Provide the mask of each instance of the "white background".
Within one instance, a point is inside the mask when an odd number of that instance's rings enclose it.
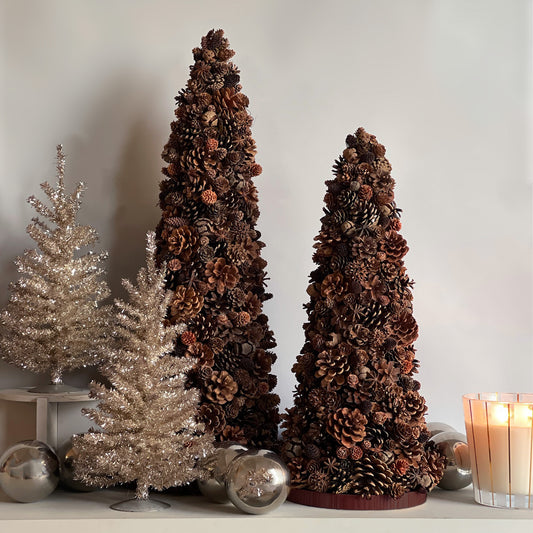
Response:
[[[362,125],[385,144],[397,183],[396,198],[404,213],[402,231],[411,249],[406,259],[409,275],[415,279],[415,316],[419,323],[418,356],[421,362],[422,391],[429,405],[428,420],[447,422],[462,430],[461,393],[484,390],[533,391],[532,312],[531,136],[528,124],[531,117],[531,3],[524,0],[256,1],[2,0],[1,5],[0,132],[0,305],[8,301],[8,283],[18,277],[11,261],[33,244],[24,231],[33,213],[24,199],[39,192],[39,182],[54,179],[55,144],[63,142],[67,156],[67,183],[72,187],[82,177],[88,186],[80,219],[99,230],[102,247],[110,251],[109,280],[115,295],[121,295],[120,277],[132,277],[144,260],[144,234],[155,227],[160,215],[157,203],[161,150],[167,139],[177,91],[186,84],[192,49],[209,29],[223,27],[236,53],[234,60],[241,69],[243,90],[249,97],[262,174],[258,179],[263,237],[273,299],[265,306],[278,342],[276,367],[283,407],[290,406],[294,381],[290,368],[303,343],[304,304],[314,236],[319,231],[325,187],[334,160],[343,149],[345,136]],[[32,436],[32,413],[30,407],[0,402],[0,453],[9,443]],[[0,362],[0,388],[34,384],[40,379]],[[84,385],[87,373],[67,377],[67,381]]]

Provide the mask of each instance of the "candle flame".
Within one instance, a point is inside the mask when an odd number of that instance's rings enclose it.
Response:
[[[501,404],[499,403],[494,405],[492,412],[492,420],[499,425],[507,425],[510,421],[512,425],[516,425],[526,427],[531,426],[533,419],[533,405],[524,405],[519,403],[515,404]]]
[[[494,407],[493,411],[493,415],[495,419],[498,423],[505,424],[508,422],[509,418],[509,412],[508,405],[506,404],[496,404]]]

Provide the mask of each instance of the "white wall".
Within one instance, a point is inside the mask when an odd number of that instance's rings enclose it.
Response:
[[[109,273],[113,290],[120,295],[120,277],[132,277],[143,261],[145,232],[155,226],[160,214],[156,205],[161,164],[160,153],[167,138],[177,90],[186,84],[192,49],[211,27],[224,27],[234,49],[255,120],[253,129],[264,174],[257,180],[271,291],[276,296],[266,307],[277,338],[279,389],[284,408],[290,404],[294,382],[290,368],[303,343],[304,304],[314,236],[318,232],[325,181],[347,135],[361,125],[385,143],[397,183],[397,202],[404,211],[403,232],[411,247],[406,264],[415,281],[415,314],[422,332],[417,344],[423,390],[429,405],[429,419],[462,426],[461,393],[482,390],[533,391],[531,225],[530,139],[527,124],[531,106],[531,3],[519,0],[446,0],[246,1],[6,0],[2,2],[1,92],[0,305],[8,301],[7,283],[17,277],[11,260],[31,244],[24,231],[32,213],[24,198],[38,191],[38,183],[54,177],[55,144],[63,141],[68,158],[68,182],[84,178],[88,187],[81,219],[97,227],[104,247],[110,250]],[[30,411],[0,402],[0,449],[32,432]],[[0,362],[0,388],[34,383],[39,379]],[[86,373],[70,380],[83,384]]]

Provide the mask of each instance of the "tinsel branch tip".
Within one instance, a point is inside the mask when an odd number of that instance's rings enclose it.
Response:
[[[64,177],[65,167],[65,156],[63,152],[63,145],[59,143],[56,147],[57,155],[57,166],[56,164],[57,172],[57,176],[61,181]]]

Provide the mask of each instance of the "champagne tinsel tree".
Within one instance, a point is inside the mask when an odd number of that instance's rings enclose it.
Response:
[[[27,233],[37,244],[39,249],[28,250],[15,261],[21,278],[10,286],[11,297],[0,317],[1,329],[0,344],[3,360],[34,372],[50,374],[52,385],[48,391],[62,391],[70,389],[61,383],[64,371],[98,363],[107,328],[109,307],[98,305],[110,294],[107,285],[101,277],[105,270],[99,265],[107,257],[106,253],[96,254],[91,250],[82,255],[78,250],[93,245],[99,238],[94,228],[78,224],[76,220],[85,186],[80,182],[72,194],[66,194],[64,182],[65,159],[61,144],[57,148],[57,184],[53,188],[47,181],[40,185],[52,204],[50,208],[32,195],[27,201],[49,224],[36,217],[27,228]]]
[[[425,423],[426,404],[419,392],[420,383],[412,377],[418,367],[413,344],[418,335],[418,327],[412,312],[412,285],[402,259],[408,250],[406,241],[400,234],[400,211],[395,205],[390,165],[385,156],[385,148],[361,128],[346,138],[347,147],[334,166],[334,179],[327,181],[326,207],[313,258],[318,267],[310,275],[308,314],[308,322],[304,325],[306,341],[293,369],[298,381],[293,408],[289,409],[284,421],[283,456],[291,470],[293,487],[317,492],[360,495],[367,497],[387,495],[398,500],[405,492],[430,490],[442,477],[444,460],[428,440],[430,436]]]
[[[159,260],[168,262],[167,286],[173,293],[168,315],[168,323],[184,322],[187,329],[176,342],[174,354],[179,357],[195,357],[199,359],[193,382],[202,390],[201,418],[219,440],[227,440],[270,448],[277,439],[278,409],[279,397],[271,392],[277,380],[270,372],[276,356],[269,350],[276,345],[266,317],[262,312],[263,302],[272,296],[265,292],[265,260],[260,257],[260,233],[255,227],[259,215],[257,191],[252,179],[261,173],[261,166],[255,162],[256,145],[251,135],[252,118],[247,111],[248,99],[241,91],[239,71],[229,60],[234,54],[221,30],[212,30],[202,39],[201,46],[192,51],[195,60],[187,86],[177,97],[176,121],[171,124],[171,134],[161,157],[169,164],[162,171],[166,177],[161,183],[160,203],[163,213],[157,229]]]
[[[150,487],[159,490],[188,483],[207,475],[198,462],[213,451],[212,436],[204,432],[204,424],[197,421],[199,390],[186,387],[187,375],[195,363],[195,358],[176,358],[169,355],[180,325],[165,327],[164,320],[171,294],[164,289],[165,272],[155,266],[155,235],[149,233],[147,249],[147,266],[139,271],[136,286],[123,279],[123,285],[129,296],[129,303],[116,299],[117,314],[115,340],[115,348],[110,349],[108,362],[101,371],[111,384],[111,388],[95,382],[91,383],[91,396],[99,400],[97,408],[83,410],[102,430],[91,429],[87,434],[74,436],[73,445],[78,454],[75,466],[75,476],[88,485],[106,486],[136,481],[136,500],[147,500]]]

